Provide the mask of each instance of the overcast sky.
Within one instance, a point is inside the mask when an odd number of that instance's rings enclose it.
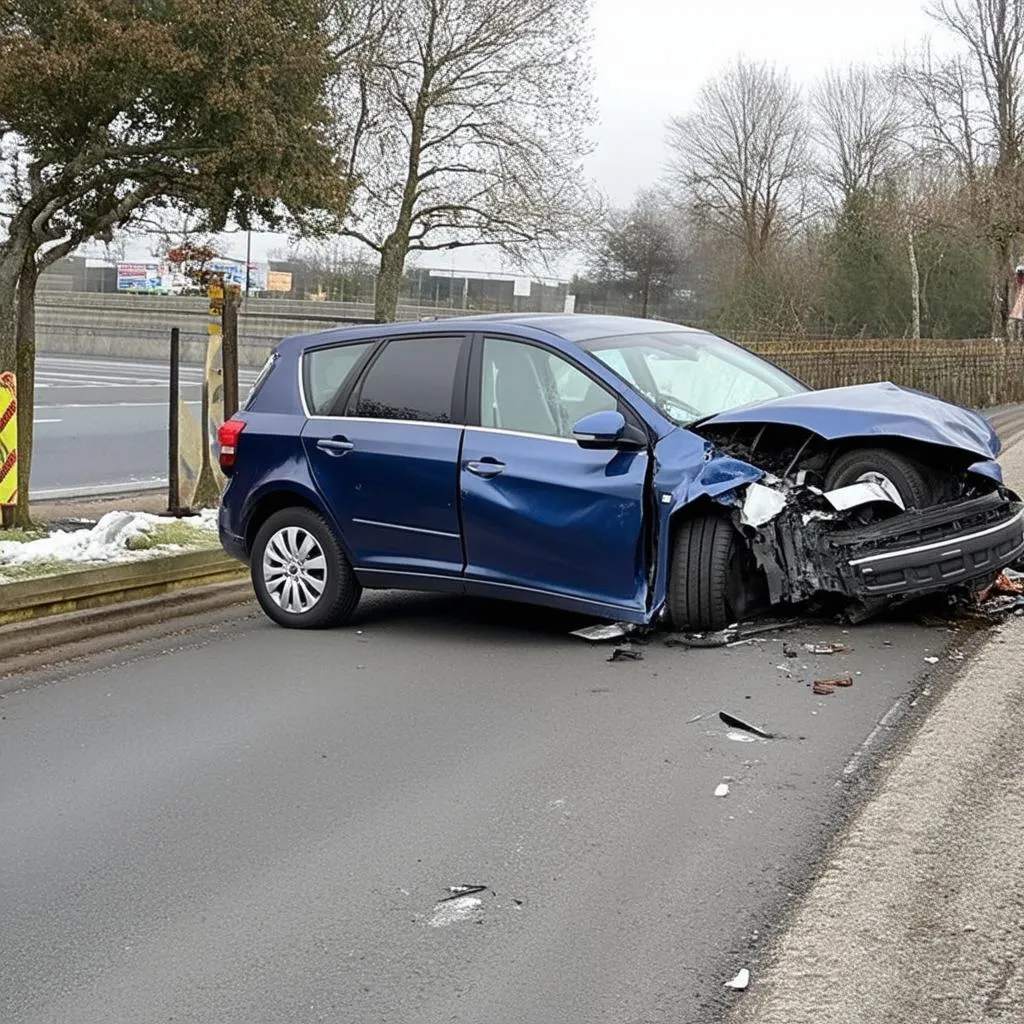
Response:
[[[913,48],[936,26],[924,13],[922,0],[857,0],[836,4],[826,0],[594,0],[593,45],[598,121],[592,133],[596,148],[586,165],[594,184],[617,205],[627,205],[637,189],[654,183],[661,174],[667,157],[664,146],[665,123],[671,116],[687,113],[703,83],[740,55],[788,67],[796,83],[810,85],[829,65],[884,61],[908,46]],[[421,262],[453,269],[509,270],[495,254],[478,250],[463,250]],[[272,236],[254,237],[253,258],[264,260],[269,249],[282,247],[284,239]],[[226,255],[245,257],[245,235],[225,236]]]

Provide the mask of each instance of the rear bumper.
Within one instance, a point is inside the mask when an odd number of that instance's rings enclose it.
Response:
[[[846,592],[860,599],[903,597],[958,587],[983,586],[995,579],[1000,571],[1024,555],[1024,504],[998,492],[980,498],[956,502],[923,511],[912,511],[861,529],[833,533],[829,539]]]
[[[228,510],[222,505],[219,510],[218,517],[218,532],[221,545],[227,555],[244,563],[248,563],[248,554],[246,550],[245,538],[236,534],[230,527],[230,516]]]

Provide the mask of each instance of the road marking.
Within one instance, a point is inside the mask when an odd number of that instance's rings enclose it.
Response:
[[[48,405],[39,405],[34,407],[38,410],[89,409],[124,408],[136,408],[153,407],[168,408],[168,402],[127,402],[123,403],[67,403]],[[189,405],[202,405],[201,400],[186,400],[184,404]],[[40,419],[35,422],[44,422]]]

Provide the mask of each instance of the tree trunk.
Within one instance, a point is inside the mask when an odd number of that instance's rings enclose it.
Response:
[[[14,524],[19,527],[31,527],[29,491],[33,436],[34,412],[34,377],[36,344],[35,331],[35,299],[38,271],[34,250],[26,256],[21,272],[17,296],[16,363],[18,405],[18,496]]]
[[[16,372],[16,342],[18,315],[18,283],[24,261],[24,248],[8,240],[0,249],[0,372]]]
[[[1007,241],[1000,240],[996,243],[994,255],[995,266],[993,268],[991,302],[991,322],[993,339],[1003,340],[1007,339],[1007,329],[1009,308],[1008,293],[1008,273],[1012,266],[1011,248]]]
[[[921,340],[921,286],[920,275],[916,252],[916,247],[913,229],[907,228],[907,249],[910,269],[911,289],[912,336],[914,340]]]
[[[396,231],[387,240],[382,249],[376,288],[374,318],[377,323],[393,322],[396,318],[399,294],[406,256],[408,242]]]

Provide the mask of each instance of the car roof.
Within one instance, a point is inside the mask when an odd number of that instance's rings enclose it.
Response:
[[[400,332],[404,336],[419,334],[436,334],[439,329],[463,330],[496,325],[524,328],[545,332],[569,343],[580,344],[601,338],[622,335],[684,331],[705,336],[708,332],[674,323],[624,316],[536,312],[532,313],[496,313],[377,324],[347,325],[284,339],[282,347],[295,345],[304,348],[312,344],[321,344],[358,338],[370,339]]]

